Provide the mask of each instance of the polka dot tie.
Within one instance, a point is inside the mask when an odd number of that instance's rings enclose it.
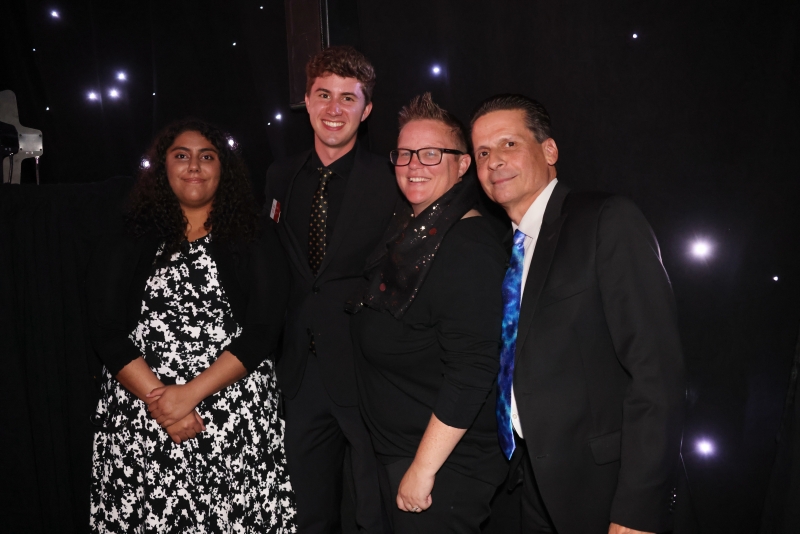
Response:
[[[328,184],[333,173],[331,170],[325,167],[318,168],[321,175],[318,187],[314,195],[311,209],[309,229],[308,251],[309,265],[314,275],[316,275],[323,260],[326,252],[327,228],[328,200]]]

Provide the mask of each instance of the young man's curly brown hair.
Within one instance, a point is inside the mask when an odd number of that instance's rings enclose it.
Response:
[[[316,78],[325,76],[329,74],[334,74],[343,78],[354,78],[360,82],[366,103],[371,102],[372,93],[376,80],[374,68],[364,55],[351,46],[333,46],[322,51],[311,58],[306,66],[307,83],[306,88],[306,94],[309,94]]]
[[[231,146],[230,137],[217,127],[199,119],[188,118],[169,125],[157,135],[145,156],[150,165],[141,169],[130,195],[126,218],[127,229],[132,236],[154,235],[165,241],[164,255],[168,255],[177,250],[186,235],[187,220],[183,213],[178,200],[169,184],[166,169],[166,155],[169,148],[180,134],[189,131],[198,132],[215,146],[220,160],[220,179],[209,216],[204,225],[207,231],[212,231],[215,239],[237,241],[249,241],[256,236],[258,225],[258,212],[247,170],[235,144]]]

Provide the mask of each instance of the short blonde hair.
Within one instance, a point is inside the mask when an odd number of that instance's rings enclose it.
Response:
[[[453,114],[442,108],[432,100],[431,92],[427,92],[422,95],[418,95],[411,100],[408,104],[401,109],[398,116],[400,129],[410,122],[417,120],[432,120],[440,122],[444,124],[450,128],[451,134],[456,144],[458,149],[466,153],[469,148],[465,127]]]

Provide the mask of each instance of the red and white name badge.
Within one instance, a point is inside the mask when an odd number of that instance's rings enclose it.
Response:
[[[278,223],[280,218],[281,210],[280,202],[275,199],[273,199],[270,212],[270,217],[274,222]]]

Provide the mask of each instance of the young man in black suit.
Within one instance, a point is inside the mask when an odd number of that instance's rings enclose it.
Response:
[[[283,351],[277,366],[278,381],[285,398],[286,444],[289,474],[297,499],[299,530],[301,534],[336,532],[340,527],[343,461],[348,443],[350,447],[355,491],[355,518],[361,533],[383,532],[377,465],[370,438],[359,413],[350,332],[350,317],[343,308],[362,278],[366,257],[375,249],[393,213],[399,193],[388,160],[369,153],[356,142],[359,125],[368,117],[372,108],[371,96],[375,81],[374,69],[364,56],[351,47],[331,47],[311,59],[307,66],[306,106],[315,136],[313,149],[272,165],[267,174],[266,205],[290,260],[292,276]]]
[[[670,531],[670,511],[681,439],[685,391],[684,367],[672,291],[653,232],[637,207],[626,199],[605,194],[572,192],[556,179],[557,146],[550,134],[550,119],[542,105],[522,95],[498,95],[482,103],[472,117],[472,140],[479,179],[488,196],[506,210],[515,231],[512,257],[504,285],[504,326],[497,408],[502,446],[511,460],[510,484],[522,482],[522,532],[573,534],[613,534]]]

